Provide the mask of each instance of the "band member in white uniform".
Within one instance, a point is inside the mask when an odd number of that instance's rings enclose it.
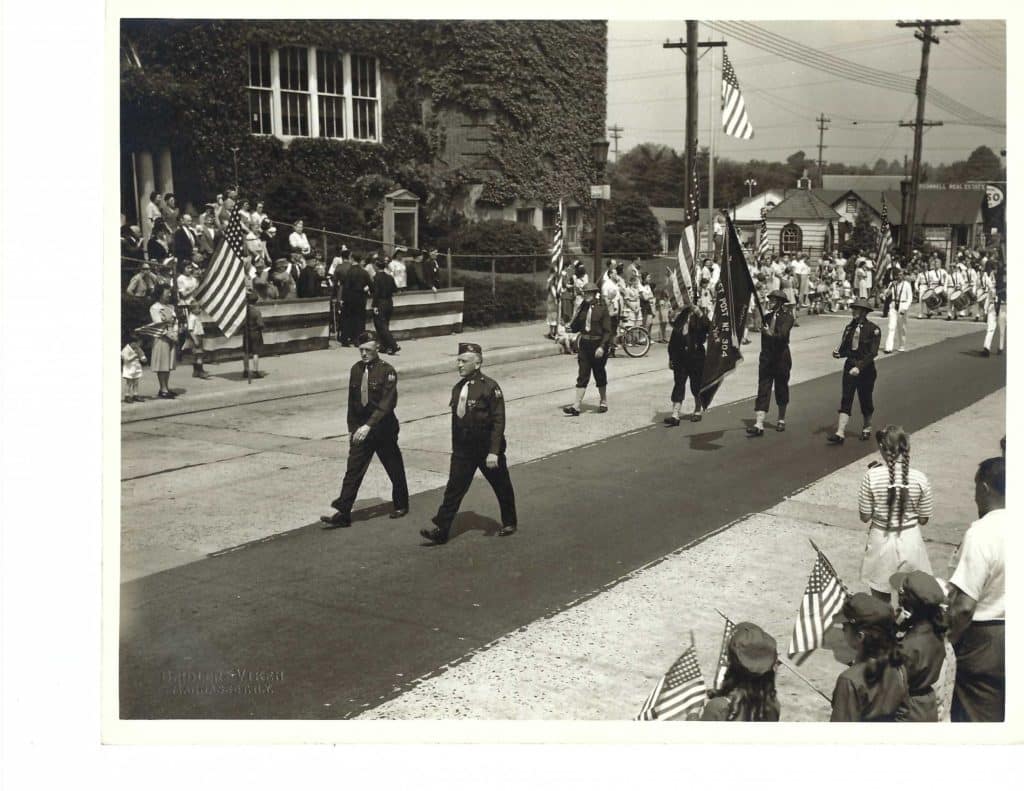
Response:
[[[890,305],[888,320],[888,333],[884,351],[887,355],[892,353],[895,343],[897,351],[902,352],[906,351],[907,320],[909,311],[913,303],[913,274],[910,270],[906,270],[903,277],[894,280],[888,287],[889,291]]]
[[[956,320],[960,311],[954,304],[954,296],[958,297],[968,288],[968,280],[962,259],[954,265],[948,275],[949,290],[946,321]]]
[[[984,307],[987,319],[987,325],[982,354],[985,358],[989,356],[996,329],[999,329],[999,344],[998,353],[1002,354],[1005,347],[1006,337],[1006,276],[1005,269],[994,255],[986,268],[986,272],[983,278]]]

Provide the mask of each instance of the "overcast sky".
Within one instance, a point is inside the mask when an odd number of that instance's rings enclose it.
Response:
[[[728,137],[721,132],[719,104],[722,49],[703,55],[699,65],[699,143],[709,144],[709,67],[714,57],[713,80],[716,154],[744,161],[751,158],[781,160],[800,149],[816,160],[818,143],[817,116],[821,113],[832,120],[825,134],[824,160],[873,165],[880,156],[889,160],[912,156],[914,130],[897,126],[900,120],[913,121],[917,102],[913,94],[877,88],[822,72],[743,42],[700,23],[700,40],[725,40],[756,135],[749,142]],[[663,143],[682,151],[685,119],[684,51],[663,49],[663,41],[685,39],[685,21],[610,21],[608,31],[608,125],[621,125],[620,154],[643,142]],[[1006,66],[1005,25],[1002,21],[963,21],[962,26],[936,31],[941,43],[931,49],[928,84],[982,114],[1006,121]],[[828,21],[794,22],[756,21],[760,28],[800,43],[811,55],[816,50],[901,77],[918,78],[922,48],[912,29],[897,28],[893,21]],[[987,145],[998,154],[1006,147],[1006,130],[967,126],[930,102],[926,106],[926,119],[946,122],[925,132],[923,160],[935,164],[966,158],[977,145]]]

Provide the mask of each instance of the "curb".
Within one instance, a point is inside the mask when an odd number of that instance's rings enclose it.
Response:
[[[121,410],[121,424],[125,425],[149,420],[229,407],[254,404],[272,400],[339,391],[345,388],[345,370],[333,374],[312,376],[288,381],[269,382],[265,380],[248,386],[240,381],[241,389],[183,397],[173,400],[152,400],[137,404],[130,410]],[[500,349],[489,352],[485,358],[488,366],[505,364],[560,355],[560,348],[551,341],[545,343]],[[454,372],[454,356],[433,360],[416,361],[407,366],[401,366],[400,358],[395,366],[403,381]]]

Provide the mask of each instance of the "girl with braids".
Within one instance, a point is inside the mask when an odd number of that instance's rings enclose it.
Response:
[[[946,597],[938,583],[932,576],[921,571],[895,573],[890,582],[898,597],[897,623],[898,651],[906,669],[909,691],[908,701],[897,711],[896,720],[906,722],[937,722],[939,718],[938,704],[934,686],[939,679],[946,656],[945,635],[948,629],[946,610]]]
[[[713,691],[701,717],[702,721],[736,721],[753,722],[766,721],[777,722],[780,717],[780,707],[776,697],[775,680],[775,670],[777,659],[777,648],[775,640],[753,623],[745,622],[736,625],[728,645],[728,664],[721,688]]]
[[[858,502],[861,521],[870,524],[861,573],[862,581],[868,585],[872,594],[888,602],[890,598],[890,577],[899,570],[907,571],[921,570],[931,574],[931,567],[920,529],[931,518],[933,503],[930,483],[923,473],[910,467],[910,437],[900,426],[889,425],[876,432],[875,436],[884,464],[873,462],[862,479]]]
[[[836,621],[842,625],[844,638],[857,657],[854,664],[838,677],[832,697],[832,722],[890,722],[896,720],[897,712],[906,706],[908,698],[907,675],[897,648],[894,616],[888,604],[866,593],[856,593],[847,599]]]

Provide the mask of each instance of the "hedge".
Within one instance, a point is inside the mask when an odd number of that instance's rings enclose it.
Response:
[[[499,323],[533,321],[543,314],[543,290],[534,283],[519,279],[497,279],[494,295],[490,279],[453,274],[453,286],[464,288],[463,326],[480,328]]]

